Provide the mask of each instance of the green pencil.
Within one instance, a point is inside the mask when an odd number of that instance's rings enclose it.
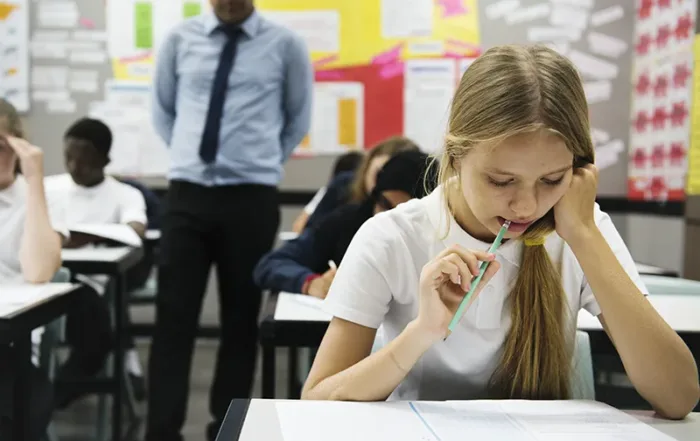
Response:
[[[491,262],[485,261],[480,264],[480,271],[478,276],[472,280],[469,291],[468,292],[460,303],[458,308],[448,327],[449,332],[448,335],[453,332],[460,320],[468,304],[490,263]],[[510,225],[510,221],[505,221],[496,238],[490,247],[488,253],[492,254],[500,245]]]

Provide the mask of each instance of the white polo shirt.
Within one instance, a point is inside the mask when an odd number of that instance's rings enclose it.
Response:
[[[468,249],[486,250],[490,245],[468,235],[444,208],[442,190],[439,188],[425,198],[407,202],[390,211],[378,215],[367,221],[357,233],[347,251],[323,306],[332,315],[367,327],[379,328],[377,344],[384,345],[398,336],[410,321],[417,317],[419,308],[419,279],[422,268],[440,252],[451,245],[458,244]],[[510,312],[506,299],[517,277],[523,245],[521,241],[507,241],[496,251],[501,268],[465,313],[459,325],[447,340],[439,342],[426,352],[389,398],[407,400],[440,400],[485,398],[487,384],[501,358],[503,344],[511,323]],[[567,297],[571,319],[575,320],[579,309],[584,308],[594,315],[600,314],[600,309],[571,249],[555,232],[547,237],[545,246],[555,266],[561,268],[562,284]],[[608,215],[595,204],[595,222],[624,268],[642,292],[647,293],[630,254]],[[576,327],[571,322],[571,342]]]
[[[24,228],[27,198],[27,183],[22,175],[18,175],[14,183],[9,187],[0,191],[0,287],[4,284],[15,284],[24,282],[19,258],[19,254]],[[68,237],[68,232],[63,221],[63,214],[60,206],[48,204],[48,210],[51,224],[56,231],[65,237]],[[33,345],[32,352],[32,362],[38,366],[39,346],[44,327],[33,330],[31,337]]]
[[[83,187],[76,184],[68,173],[45,177],[45,185],[48,199],[64,208],[66,215],[66,221],[69,226],[83,223],[98,224],[126,224],[132,222],[147,224],[146,205],[142,193],[137,189],[127,184],[121,182],[108,175],[103,182],[93,187]]]
[[[45,177],[45,185],[48,201],[62,208],[65,213],[65,220],[68,227],[80,224],[127,224],[133,222],[141,223],[147,226],[147,216],[145,200],[143,194],[137,189],[110,176],[106,176],[104,182],[92,187],[85,187],[77,185],[68,173]],[[77,275],[76,279],[93,287],[99,294],[103,295],[109,278],[102,275],[95,275],[89,276]]]
[[[27,197],[27,183],[22,175],[18,175],[14,183],[9,187],[0,191],[0,284],[21,283],[23,279],[19,258],[19,253],[24,227]],[[60,206],[53,204],[48,204],[49,217],[54,229],[65,237],[69,236],[65,225],[63,213]]]

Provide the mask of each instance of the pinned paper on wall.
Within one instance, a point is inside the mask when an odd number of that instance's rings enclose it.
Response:
[[[485,6],[485,13],[488,18],[492,20],[498,19],[503,17],[509,13],[517,9],[520,5],[520,0],[500,0],[491,3]]]
[[[588,16],[587,11],[580,8],[566,5],[557,5],[552,10],[550,17],[550,23],[554,26],[569,27],[574,27],[580,29],[586,28],[588,23]]]
[[[78,26],[79,12],[76,1],[72,0],[55,0],[51,1],[43,1],[38,3],[38,25],[43,28],[75,28]]]
[[[597,27],[612,23],[624,17],[624,10],[621,5],[617,5],[607,8],[594,12],[591,16],[591,26]]]
[[[295,31],[305,42],[310,52],[338,53],[340,46],[340,17],[337,11],[329,10],[327,11],[265,11],[261,14],[272,21]]]
[[[75,69],[70,72],[68,86],[71,91],[85,93],[95,93],[99,91],[99,73],[97,70]]]
[[[30,80],[29,59],[30,46],[28,33],[29,25],[28,0],[0,0],[0,96],[8,100],[21,112],[29,111],[30,105],[29,84]]]
[[[542,18],[548,17],[551,11],[551,6],[547,3],[545,2],[520,9],[512,9],[510,13],[505,14],[505,22],[510,25],[520,23],[533,21]]]
[[[570,59],[578,68],[583,75],[595,79],[615,79],[618,75],[619,69],[616,63],[576,50],[572,50],[569,55]]]
[[[427,37],[433,34],[433,11],[434,5],[433,0],[381,0],[381,33],[384,38],[394,38]]]
[[[364,87],[362,83],[352,82],[327,82],[314,85],[314,100],[311,130],[308,137],[306,147],[316,152],[343,152],[349,150],[362,149],[364,145]],[[300,153],[305,152],[302,144]]]
[[[32,88],[41,89],[66,89],[68,80],[68,67],[64,66],[34,66],[32,70],[31,80]]]
[[[603,102],[609,100],[612,94],[612,82],[605,80],[601,81],[589,82],[584,82],[584,91],[589,104],[593,104]]]
[[[434,152],[440,150],[446,131],[450,105],[456,89],[456,63],[452,60],[408,60],[405,65],[404,106],[404,134],[427,151]]]
[[[602,55],[614,59],[620,57],[625,52],[626,52],[629,46],[626,42],[620,39],[596,32],[590,32],[587,36],[588,43],[591,51],[595,54]]]

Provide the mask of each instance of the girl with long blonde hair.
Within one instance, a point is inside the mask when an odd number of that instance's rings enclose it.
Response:
[[[577,312],[582,308],[597,316],[615,344],[634,387],[663,416],[682,419],[696,404],[700,393],[697,368],[688,348],[645,299],[646,290],[626,247],[608,215],[595,204],[597,178],[585,95],[578,73],[570,61],[545,46],[498,46],[487,51],[466,70],[452,103],[444,149],[440,159],[440,185],[427,197],[409,202],[369,220],[354,237],[326,299],[325,307],[333,316],[303,391],[303,398],[366,401],[393,399],[439,400],[484,398],[571,399],[572,356]],[[464,316],[449,337],[447,327],[478,269],[480,260],[491,262]],[[503,243],[493,255],[485,252],[506,220],[512,222]],[[372,353],[375,337],[381,349]]]

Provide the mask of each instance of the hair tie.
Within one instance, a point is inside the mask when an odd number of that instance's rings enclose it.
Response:
[[[529,239],[524,239],[523,241],[526,247],[527,246],[540,246],[545,244],[546,238],[547,237],[543,236]]]

